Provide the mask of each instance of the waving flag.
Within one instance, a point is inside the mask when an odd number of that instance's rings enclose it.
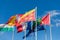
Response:
[[[22,32],[23,30],[35,30],[35,27],[36,27],[36,22],[37,22],[37,27],[39,31],[39,27],[40,29],[43,30],[43,28],[42,28],[41,19],[39,19],[35,21],[29,21],[23,24],[24,24],[17,27],[18,28],[18,32]],[[41,24],[41,25],[40,24]],[[41,27],[41,28],[40,27]],[[42,28],[42,29],[41,28]]]
[[[37,26],[39,26],[39,25],[42,27],[42,25],[40,25],[42,23],[41,22],[40,23],[41,19],[36,20],[38,21],[29,21],[17,27],[18,29],[19,27],[18,32],[22,32],[24,30],[32,30],[33,29],[34,30],[36,26],[36,22],[37,22]],[[38,27],[36,28],[40,28],[41,27]],[[39,30],[40,29],[38,29],[38,30]]]
[[[12,16],[12,18],[11,16],[7,23],[8,25],[13,26],[15,25],[16,16]]]
[[[40,31],[45,30],[44,25],[40,25],[40,21],[36,21],[31,21],[33,22],[28,22],[27,29],[29,30],[27,34],[26,35],[27,38],[31,33],[35,32],[35,30],[36,28],[37,27],[37,32],[38,31]],[[25,37],[26,36],[23,36],[23,40]],[[37,22],[37,26],[36,26],[36,23]]]
[[[14,26],[11,26],[7,24],[0,24],[0,31],[13,31]]]
[[[35,20],[35,9],[34,9],[32,10],[31,10],[25,13],[24,15],[20,16],[20,18],[18,18],[18,23],[16,20],[16,24],[18,32],[20,32],[26,27],[22,27],[22,24],[28,21],[32,21]]]
[[[18,32],[22,32],[23,31],[23,27],[22,24],[19,24],[20,19],[23,15],[24,14],[19,14],[17,15],[16,16],[15,25],[16,27]]]
[[[22,24],[24,22],[31,21],[35,20],[35,9],[31,10],[25,13],[20,19],[19,24]]]
[[[16,17],[16,21],[19,22],[21,18],[23,15],[24,14],[17,14]]]
[[[46,25],[50,25],[50,14],[45,15],[47,16],[43,16],[42,21],[43,24]]]

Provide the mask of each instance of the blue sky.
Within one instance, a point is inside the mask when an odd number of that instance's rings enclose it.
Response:
[[[37,8],[37,13],[38,17],[41,17],[47,14],[47,12],[51,12],[51,19],[52,33],[52,39],[55,40],[60,40],[59,36],[60,38],[60,30],[59,32],[60,28],[60,24],[59,26],[60,22],[60,11],[59,13],[60,7],[60,0],[0,0],[0,24],[5,23],[6,23],[11,16],[18,14],[23,14],[28,11],[35,8],[37,5],[38,10]],[[12,40],[12,32],[0,32],[0,40]],[[24,36],[24,32],[18,33],[17,32],[15,27],[14,36],[14,40],[23,40],[22,37]],[[39,31],[38,34],[38,40],[45,40],[45,32],[43,31]],[[47,35],[47,39],[50,40],[50,29],[49,28],[51,27],[47,26],[46,27],[47,33],[46,31]],[[32,33],[28,38],[27,36],[27,40],[34,40],[34,33]],[[57,10],[57,11],[56,12],[56,10]]]

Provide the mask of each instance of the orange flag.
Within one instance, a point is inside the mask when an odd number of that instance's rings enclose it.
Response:
[[[16,16],[11,16],[8,21],[7,24],[11,26],[14,26],[15,24]]]

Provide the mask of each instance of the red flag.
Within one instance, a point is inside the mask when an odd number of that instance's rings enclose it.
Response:
[[[48,14],[42,18],[42,23],[45,25],[50,25],[50,14]]]
[[[22,32],[23,30],[23,29],[22,25],[18,25],[20,26],[17,26],[17,30],[18,32]]]
[[[22,25],[18,23],[20,20],[20,19],[23,15],[24,14],[19,14],[17,15],[16,16],[15,25],[17,28],[17,29],[18,32],[22,32],[23,30],[23,29]]]

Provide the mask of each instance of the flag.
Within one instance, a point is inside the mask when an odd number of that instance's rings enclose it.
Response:
[[[8,25],[13,26],[15,25],[16,16],[11,16],[7,23]]]
[[[25,30],[30,30],[32,26],[32,22],[31,24],[32,21],[31,21],[24,23],[18,26],[17,27],[18,32],[21,32]]]
[[[22,24],[24,22],[31,21],[35,20],[35,9],[31,10],[25,13],[20,19],[19,24]]]
[[[17,32],[22,32],[23,31],[23,27],[22,24],[17,23],[21,20],[20,19],[23,15],[24,14],[19,14],[17,15],[16,16],[15,25],[17,29]]]
[[[0,31],[13,31],[14,26],[11,26],[7,24],[0,24]]]
[[[41,19],[37,19],[36,21],[32,21],[26,22],[27,23],[26,26],[27,24],[26,30],[35,29],[36,25],[36,23],[37,21],[37,28],[39,26],[43,26],[39,24],[41,24]]]
[[[37,22],[37,27],[38,31],[41,30],[45,30],[44,26],[42,26],[44,25],[40,23],[41,21],[41,19],[39,19],[36,21],[29,21],[25,23],[20,25],[19,27],[18,25],[19,30],[18,28],[18,32],[21,32],[25,30],[31,30],[35,31],[36,26],[36,22]],[[40,26],[40,24],[41,24],[41,25]]]
[[[36,24],[37,21],[37,27],[39,28],[43,26],[39,24],[41,24],[41,19],[39,19],[35,21],[29,21],[24,23],[17,27],[19,28],[18,31],[19,32],[21,32],[25,30],[35,30]],[[40,26],[39,27],[39,25],[40,25]]]
[[[35,20],[35,9],[31,10],[27,12],[19,18],[18,17],[19,21],[17,22],[16,20],[16,24],[18,32],[22,32],[21,31],[24,30],[25,27],[22,27],[22,24],[28,21],[32,21]],[[20,29],[21,27],[21,30]]]
[[[26,22],[27,28],[26,26],[26,30],[30,30],[32,28],[33,22],[34,21],[28,21],[30,22]]]
[[[26,35],[27,38],[31,33],[35,32],[35,30],[36,28],[37,27],[37,32],[38,31],[40,31],[45,30],[44,25],[40,25],[40,21],[35,21],[29,22],[28,23],[27,29],[29,30],[27,34]],[[23,40],[25,37],[26,36],[23,36]],[[36,23],[37,22],[37,26],[36,26]],[[32,25],[30,24],[32,23]]]
[[[23,31],[23,27],[24,26],[20,25],[18,26],[17,27],[17,31],[18,33]]]
[[[16,19],[18,23],[19,22],[21,18],[23,15],[24,14],[20,14],[16,15]]]
[[[48,15],[42,17],[42,24],[46,25],[50,25],[50,14],[46,14]]]

